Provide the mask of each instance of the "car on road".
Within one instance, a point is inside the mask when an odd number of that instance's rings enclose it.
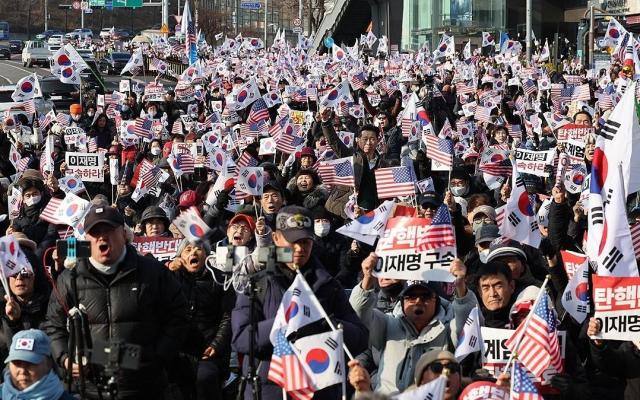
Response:
[[[50,36],[57,34],[63,35],[63,32],[56,30],[47,30],[37,35],[36,34],[36,39],[39,40],[45,41],[49,39]]]
[[[44,99],[52,102],[58,112],[62,110],[68,110],[70,105],[78,101],[79,97],[79,86],[72,84],[62,83],[56,76],[51,75],[39,79],[42,94]]]
[[[51,53],[45,43],[41,41],[26,41],[22,53],[22,62],[24,67],[30,67],[36,64],[46,67],[50,66],[49,65],[49,60]]]
[[[47,43],[50,46],[60,46],[63,44],[64,36],[61,34],[55,34],[53,35],[52,35],[48,38]]]
[[[98,64],[100,72],[107,75],[116,74],[120,74],[122,70],[127,63],[131,57],[131,54],[127,52],[112,52],[100,60],[99,64]]]
[[[4,114],[7,112],[13,115],[20,114],[24,114],[29,120],[31,115],[27,115],[25,112],[16,110],[17,111],[10,111],[12,107],[17,106],[11,96],[15,90],[15,85],[4,85],[0,87],[0,114]],[[34,102],[36,110],[39,114],[43,115],[50,111],[53,107],[53,103],[49,100],[42,98],[34,98]]]
[[[79,40],[92,39],[93,37],[93,33],[91,29],[85,28],[74,29],[73,31],[66,34],[65,38],[72,40]]]
[[[0,58],[7,59],[11,59],[11,50],[10,50],[9,46],[4,45],[0,45]]]
[[[112,31],[113,28],[104,28],[100,31],[99,36],[102,40],[110,38]]]
[[[114,33],[111,36],[111,40],[116,41],[126,41],[132,39],[134,36],[128,31],[121,29],[116,29]]]
[[[23,46],[23,42],[20,40],[10,40],[9,43],[9,47],[11,51],[12,54],[19,54],[22,52]]]

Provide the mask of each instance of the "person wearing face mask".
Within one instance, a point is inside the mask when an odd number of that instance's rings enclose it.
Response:
[[[470,290],[475,290],[476,288],[475,283],[477,279],[477,274],[483,264],[487,263],[490,250],[490,246],[492,241],[500,237],[498,225],[492,224],[488,224],[480,227],[475,233],[475,247],[467,253],[463,260],[464,263],[467,268],[467,280]]]
[[[86,132],[89,128],[91,124],[92,120],[91,120],[83,113],[83,109],[81,105],[76,103],[77,104],[71,104],[69,110],[70,115],[71,119],[69,126],[72,127],[78,127],[82,129]]]
[[[320,261],[334,278],[345,287],[352,287],[356,283],[359,270],[359,266],[363,258],[359,252],[357,253],[351,250],[351,240],[344,236],[335,232],[335,225],[334,216],[327,211],[322,205],[312,208],[311,212],[314,220],[314,246],[318,249],[317,253]]]
[[[187,300],[188,339],[177,358],[171,364],[170,374],[176,381],[185,399],[202,400],[215,400],[223,398],[222,390],[223,385],[229,374],[229,359],[231,351],[231,313],[236,298],[232,287],[226,290],[216,282],[222,282],[222,276],[213,277],[214,270],[205,267],[205,260],[212,250],[207,242],[194,242],[184,239],[179,246],[175,258],[168,265],[181,285],[184,294]]]
[[[138,105],[136,101],[135,93],[132,93],[123,103],[120,110],[121,114],[123,120],[127,120],[134,119],[139,116],[140,112]]]
[[[150,155],[150,161],[156,165],[158,164],[163,157],[163,150],[161,141],[159,139],[155,139],[151,142],[149,151]]]
[[[7,233],[18,232],[24,233],[28,238],[37,244],[36,255],[41,256],[43,251],[54,244],[58,236],[55,225],[49,223],[39,218],[49,201],[50,197],[43,181],[35,177],[22,177],[18,182],[18,186],[22,193],[22,206],[17,217],[12,221],[12,225],[8,229]]]
[[[88,138],[95,138],[96,143],[98,148],[108,149],[113,141],[117,134],[115,124],[110,120],[106,114],[102,113],[97,116],[95,121],[87,134]]]

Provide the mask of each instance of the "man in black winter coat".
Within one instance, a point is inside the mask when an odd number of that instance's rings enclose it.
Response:
[[[92,343],[118,341],[141,346],[140,370],[122,369],[116,373],[119,399],[162,399],[166,378],[164,365],[175,356],[184,339],[187,325],[186,300],[179,284],[168,270],[155,260],[137,254],[134,248],[127,245],[123,217],[115,208],[93,206],[85,218],[86,239],[91,244],[91,258],[79,259],[75,271],[67,269],[58,277],[57,288],[60,298],[67,304],[62,304],[54,293],[50,300],[47,315],[46,331],[51,338],[54,360],[64,367],[69,365],[67,318],[66,309],[81,304],[86,311],[85,317]],[[102,371],[102,367],[94,364],[89,377],[93,382]],[[96,397],[96,388],[88,383],[87,392],[90,397]],[[72,290],[72,281],[76,272],[77,293]],[[73,363],[73,377],[79,376],[79,367]]]
[[[284,293],[295,279],[297,269],[301,272],[329,317],[337,324],[343,324],[344,342],[352,354],[358,354],[366,349],[368,341],[368,330],[359,319],[350,305],[342,287],[313,256],[313,218],[309,211],[301,207],[288,206],[281,209],[276,218],[276,230],[273,234],[273,240],[277,247],[290,248],[293,253],[293,263],[278,263],[274,266],[267,266],[266,271],[257,278],[258,303],[254,315],[257,325],[255,353],[257,372],[261,382],[262,400],[273,400],[282,398],[281,388],[267,379],[273,348],[270,337],[276,314]],[[242,294],[237,297],[236,306],[232,313],[232,345],[237,352],[244,354],[243,372],[246,376],[249,363],[250,335],[251,318],[250,313],[250,298]],[[304,327],[291,335],[298,338],[330,330],[324,319]],[[340,397],[341,390],[339,385],[333,385],[314,393],[314,400],[335,399]],[[245,389],[244,399],[252,399],[250,383]]]

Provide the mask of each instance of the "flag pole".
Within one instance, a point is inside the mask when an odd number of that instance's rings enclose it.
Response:
[[[5,272],[5,264],[3,258],[4,257],[0,257],[0,279],[2,279],[2,286],[6,293],[6,295],[10,296],[11,294],[8,284],[7,279]]]
[[[282,389],[282,400],[287,400],[287,393],[284,387]]]
[[[547,274],[543,283],[540,288],[538,295],[524,322],[524,327],[521,334],[518,338],[515,345],[514,350],[511,355],[503,372],[505,374],[509,373],[509,371],[515,359],[518,349],[530,323],[532,317],[539,302],[543,295],[546,295],[546,286],[551,276]]]
[[[300,270],[298,265],[294,265],[296,266],[296,272],[300,277],[305,289],[309,291],[313,295],[310,296],[312,300],[321,312],[322,316],[330,327],[332,331],[336,331],[337,329],[335,325],[331,320],[315,295],[315,294],[304,277]],[[343,348],[350,360],[353,360],[354,358],[352,354],[349,350],[343,341]]]
[[[344,375],[342,380],[341,381],[342,391],[342,395],[341,399],[343,400],[347,400],[346,382],[347,378],[347,369],[345,364],[343,374]],[[343,324],[339,323],[337,327],[340,334],[341,340],[344,347],[344,341]]]

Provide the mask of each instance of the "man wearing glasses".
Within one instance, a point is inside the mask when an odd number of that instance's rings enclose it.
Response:
[[[376,380],[373,384],[375,392],[392,395],[405,390],[414,383],[413,378],[421,355],[426,352],[435,348],[442,350],[452,348],[457,342],[457,327],[462,327],[469,313],[478,302],[472,292],[467,290],[465,280],[466,268],[462,262],[452,262],[451,272],[456,278],[454,300],[450,302],[438,296],[432,284],[421,281],[411,281],[401,293],[399,306],[393,313],[385,314],[375,308],[377,299],[372,272],[378,260],[376,254],[372,253],[362,262],[363,280],[353,288],[350,298],[350,303],[365,325],[369,327],[369,345],[381,352],[381,359]]]
[[[457,399],[461,391],[462,387],[461,381],[460,366],[452,353],[448,351],[437,349],[433,349],[422,355],[417,364],[414,376],[416,386],[421,386],[430,382],[436,379],[446,370],[448,370],[447,383],[446,389],[444,395],[445,400]]]

